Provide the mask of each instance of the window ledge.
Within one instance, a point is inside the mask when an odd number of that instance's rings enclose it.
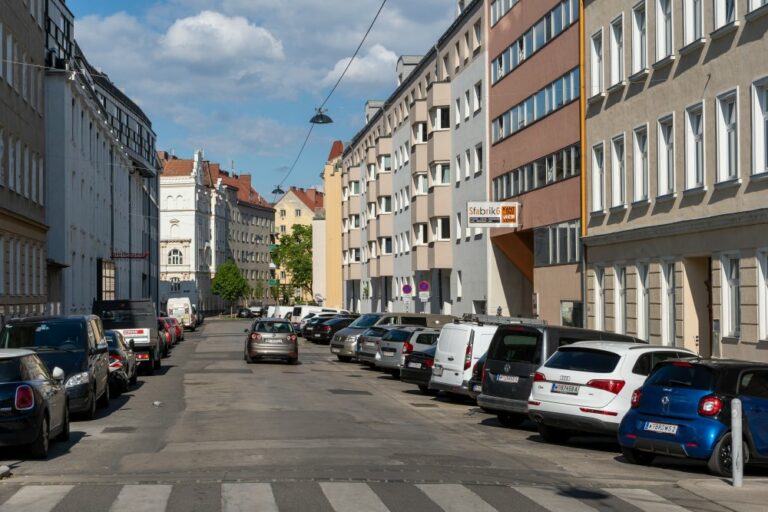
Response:
[[[705,45],[706,41],[705,37],[701,37],[701,38],[694,40],[687,44],[678,51],[682,55],[687,55],[701,48]]]
[[[740,24],[741,23],[737,20],[734,21],[722,26],[714,31],[710,33],[710,37],[714,40],[722,37],[728,34],[737,30]]]
[[[622,81],[617,82],[609,87],[607,90],[607,94],[612,94],[621,90],[623,90],[626,85],[626,81],[624,80],[620,80]]]
[[[715,183],[715,189],[724,189],[741,186],[742,180],[739,178],[732,178],[734,179],[729,179],[725,181],[722,181]]]
[[[761,181],[768,180],[768,170],[764,170],[766,171],[756,172],[752,172],[754,173],[750,175],[750,180],[753,181]]]
[[[606,215],[606,211],[603,209],[599,209],[601,210],[595,210],[590,212],[590,216],[597,217]]]
[[[637,71],[628,77],[629,82],[636,82],[643,81],[648,76],[650,71],[649,68],[645,67]]]
[[[704,194],[708,191],[707,190],[706,186],[701,185],[703,186],[698,186],[686,189],[683,191],[683,195],[686,196],[692,196]]]
[[[602,91],[595,94],[594,94],[587,99],[587,103],[591,104],[602,100],[606,96],[605,92]]]
[[[747,21],[753,21],[758,19],[767,14],[768,14],[768,5],[764,5],[757,8],[750,11],[750,12],[746,13],[745,17]]]
[[[619,205],[613,206],[609,208],[609,212],[611,213],[615,213],[625,211],[627,210],[627,205],[625,204],[621,204]]]
[[[662,195],[656,197],[656,202],[662,202],[667,201],[674,200],[677,198],[677,194],[674,192],[673,192]]]
[[[658,70],[672,64],[676,58],[674,54],[670,54],[655,62],[652,66],[654,70]]]
[[[649,198],[645,198],[643,199],[639,199],[632,202],[631,205],[633,207],[644,207],[650,204],[650,200]]]

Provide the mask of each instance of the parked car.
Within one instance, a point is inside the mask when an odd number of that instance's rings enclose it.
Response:
[[[166,308],[169,316],[177,318],[182,325],[184,329],[188,329],[194,331],[196,328],[196,320],[193,316],[193,306],[189,297],[172,297],[167,300]]]
[[[296,326],[301,327],[302,321],[311,314],[317,315],[321,313],[331,313],[335,314],[346,313],[349,311],[335,308],[331,308],[301,304],[295,305],[290,309],[291,315],[291,322]]]
[[[536,423],[542,438],[548,442],[565,442],[574,432],[584,432],[615,435],[622,419],[629,409],[633,391],[641,386],[654,366],[664,360],[696,356],[687,349],[618,342],[585,341],[562,346],[536,371],[528,405],[529,417]]]
[[[362,315],[346,328],[338,332],[331,341],[332,352],[336,354],[338,359],[342,361],[348,361],[357,356],[359,349],[358,339],[362,333],[370,327],[380,325],[413,325],[438,329],[444,325],[453,321],[455,317],[448,315],[439,315],[412,313],[369,313]],[[338,349],[337,353],[332,351]]]
[[[192,306],[193,315],[195,322],[195,327],[199,327],[204,321],[204,316],[202,312],[197,309],[196,305]]]
[[[497,328],[497,325],[483,325],[476,322],[449,324],[443,327],[438,338],[432,377],[430,383],[430,388],[458,395],[470,396],[469,383],[472,376],[472,370],[477,361],[487,350]]]
[[[244,360],[249,363],[265,357],[286,359],[288,363],[295,364],[298,360],[298,338],[291,324],[283,319],[259,319],[253,322],[250,328],[245,330],[246,336],[244,351]]]
[[[160,336],[154,303],[148,299],[95,301],[93,305],[93,313],[101,318],[105,329],[120,331],[128,342],[134,340],[136,357],[140,368],[145,368],[151,374],[161,367],[161,360],[164,340]]]
[[[403,366],[405,357],[415,351],[422,351],[435,345],[440,331],[433,329],[426,329],[422,327],[406,326],[400,326],[389,330],[377,343],[377,353],[375,365],[397,377],[400,375],[400,370]]]
[[[500,326],[493,339],[489,348],[482,381],[482,392],[477,398],[478,404],[485,409],[496,412],[500,422],[509,427],[523,422],[528,416],[528,402],[535,372],[559,347],[579,341],[594,340],[645,343],[641,340],[633,337],[608,332],[561,326],[552,326],[527,322]]]
[[[378,341],[391,329],[395,326],[375,326],[366,330],[359,338],[359,349],[357,355],[358,361],[374,368],[376,362],[378,350]]]
[[[306,339],[310,339],[313,335],[315,326],[328,320],[337,317],[338,315],[334,313],[323,313],[318,315],[311,314],[302,322],[298,329],[302,336]]]
[[[422,393],[430,395],[434,395],[438,391],[429,389],[429,383],[431,378],[434,361],[434,357],[437,346],[433,345],[422,351],[416,351],[405,357],[405,362],[400,372],[401,381],[407,383],[416,384]]]
[[[158,330],[164,334],[165,338],[165,343],[163,349],[163,357],[168,357],[172,346],[176,344],[176,331],[174,326],[170,322],[169,317],[158,317]]]
[[[0,404],[2,404],[2,414],[0,421],[0,446],[26,445],[31,457],[44,459],[48,456],[50,439],[67,441],[70,435],[69,412],[67,393],[64,385],[65,371],[56,366],[51,373],[34,351],[19,349],[0,349]]]
[[[177,343],[184,340],[185,337],[184,332],[185,332],[182,326],[178,320],[174,317],[169,317],[169,320],[175,330],[176,338]]]
[[[351,324],[355,320],[350,317],[337,317],[333,317],[324,319],[321,317],[319,321],[314,324],[311,336],[311,341],[314,343],[318,343],[329,344],[335,333]]]
[[[131,386],[136,384],[138,371],[135,356],[131,344],[125,342],[123,335],[119,331],[110,330],[105,332],[105,336],[109,347],[109,381],[111,388],[111,394],[117,396],[127,391]]]
[[[484,369],[487,358],[487,352],[480,357],[474,365],[468,387],[469,396],[475,401],[482,391],[482,380],[484,372]]]
[[[86,419],[92,419],[95,415],[97,407],[108,407],[110,396],[108,381],[109,371],[108,346],[100,319],[94,315],[74,316],[43,317],[14,319],[7,321],[0,334],[0,349],[25,349],[35,351],[49,369],[61,368],[64,372],[64,386],[67,393],[69,413],[82,413]]]
[[[263,311],[264,311],[262,306],[250,306],[249,308],[254,317],[259,317],[263,316]]]
[[[663,362],[655,368],[642,387],[633,392],[630,411],[624,416],[619,429],[618,438],[625,458],[631,463],[649,465],[657,455],[681,457],[706,461],[710,471],[717,476],[731,476],[731,400],[738,397],[742,402],[744,449],[744,462],[768,465],[768,364],[730,360],[712,360],[691,358]]]
[[[253,318],[254,316],[253,312],[248,308],[240,308],[237,313],[236,316],[239,318]]]

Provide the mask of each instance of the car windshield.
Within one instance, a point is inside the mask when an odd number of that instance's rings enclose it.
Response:
[[[382,341],[387,341],[404,342],[408,340],[413,333],[409,331],[397,330],[391,330],[382,337]]]
[[[514,362],[533,363],[538,361],[538,335],[534,333],[503,333],[492,343],[491,350],[488,357],[491,359],[508,362]]]
[[[86,332],[80,320],[52,320],[44,321],[7,324],[0,335],[0,348],[29,348],[40,349],[44,348],[76,351],[85,350],[87,346]]]
[[[15,358],[10,359],[0,359],[0,382],[14,382],[22,380],[22,376],[21,376],[19,360]]]
[[[374,328],[370,328],[363,333],[364,336],[369,337],[376,337],[380,338],[382,337],[388,332],[387,329],[372,327]]]
[[[287,322],[258,322],[254,324],[253,330],[254,332],[271,333],[293,333],[292,325]]]
[[[714,387],[714,375],[711,369],[700,365],[695,365],[685,362],[674,362],[672,363],[663,363],[656,368],[646,382],[649,385],[678,388],[686,388],[700,390],[712,390]]]
[[[361,329],[371,327],[377,322],[380,317],[379,315],[366,314],[361,316],[354,321],[349,327],[352,328],[357,328]]]
[[[545,363],[545,367],[557,369],[595,373],[610,373],[615,369],[620,359],[620,355],[610,352],[592,349],[572,348],[562,348]]]

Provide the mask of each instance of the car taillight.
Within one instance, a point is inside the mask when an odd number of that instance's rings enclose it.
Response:
[[[332,327],[325,325],[321,327],[324,332],[330,332]]]
[[[614,394],[618,394],[622,390],[625,385],[625,381],[621,380],[605,379],[600,379],[596,380],[590,380],[587,384],[587,386],[607,391]]]
[[[15,409],[20,411],[33,409],[34,405],[34,395],[33,391],[31,387],[27,385],[22,385],[16,388],[14,405]]]
[[[251,333],[250,335],[250,339],[253,341],[260,341],[261,339],[261,335],[257,333]]]
[[[542,382],[546,381],[546,378],[544,374],[539,372],[536,372],[534,375],[534,382]]]
[[[638,408],[640,404],[640,401],[642,396],[642,392],[640,388],[634,390],[631,396],[631,408]]]
[[[681,367],[690,368],[694,366],[691,363],[683,361],[677,361],[672,363],[672,366],[679,367]]]
[[[719,397],[715,396],[706,396],[700,400],[698,408],[698,414],[704,416],[714,416],[721,412],[723,406],[723,402]]]
[[[292,334],[287,337],[288,341],[292,342],[296,342],[298,338],[297,337],[296,335]]]
[[[430,358],[425,358],[423,362],[423,366],[426,368],[430,369],[433,367],[434,363],[434,359]]]
[[[468,344],[465,352],[464,369],[465,370],[469,369],[471,366],[472,357],[473,345],[473,340],[471,340]]]
[[[166,342],[170,343],[171,341],[171,336],[169,331],[167,331],[165,332],[166,336]]]
[[[412,344],[408,341],[405,341],[403,345],[403,349],[402,350],[403,354],[409,354],[413,352],[414,348]]]

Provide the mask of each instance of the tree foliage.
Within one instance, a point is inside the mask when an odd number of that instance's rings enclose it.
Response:
[[[293,286],[311,294],[312,290],[312,226],[294,225],[291,233],[283,235],[279,238],[279,243],[273,255],[273,261],[277,266],[285,269]]]
[[[250,290],[247,280],[242,275],[240,271],[234,262],[230,260],[219,266],[212,282],[212,293],[222,298],[231,305],[240,299],[245,297],[249,294]]]

